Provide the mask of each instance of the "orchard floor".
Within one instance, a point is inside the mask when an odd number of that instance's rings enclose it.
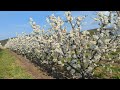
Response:
[[[0,49],[0,79],[56,79],[54,78],[53,77],[48,75],[47,72],[46,72],[41,69],[36,65],[32,63],[27,59],[21,56],[22,55],[17,55],[17,54],[7,49]],[[101,67],[96,68],[95,73],[94,75],[100,79],[120,79],[120,62],[113,63],[105,61],[101,61],[102,64],[106,64],[106,67],[105,68]],[[111,68],[112,72],[109,72],[108,68]]]
[[[0,50],[0,79],[53,79],[52,77],[47,75],[46,72],[44,72],[37,67],[32,64],[29,60],[22,57],[23,56],[18,55],[15,53],[9,50],[3,49],[5,50]]]

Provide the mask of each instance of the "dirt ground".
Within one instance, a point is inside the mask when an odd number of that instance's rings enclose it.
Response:
[[[39,67],[37,67],[27,59],[21,56],[22,55],[17,55],[17,54],[11,51],[9,52],[17,58],[19,59],[15,61],[17,62],[15,63],[17,63],[22,67],[30,74],[31,74],[34,79],[55,79],[52,77],[47,75],[47,73],[42,71],[42,69],[41,71]]]

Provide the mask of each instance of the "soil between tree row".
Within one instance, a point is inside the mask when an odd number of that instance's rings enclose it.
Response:
[[[49,77],[47,73],[42,71],[41,69],[40,71],[40,68],[36,66],[27,59],[23,57],[20,55],[18,55],[14,52],[9,50],[9,52],[17,58],[19,59],[15,61],[17,62],[16,63],[25,69],[25,71],[26,71],[30,74],[31,74],[34,79],[55,79],[52,77],[50,75]]]

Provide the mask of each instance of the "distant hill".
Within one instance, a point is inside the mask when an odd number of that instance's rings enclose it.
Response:
[[[1,45],[3,46],[7,43],[8,39],[3,39],[5,40],[0,40]],[[15,38],[14,36],[13,38]],[[12,38],[11,37],[11,39],[12,39]]]
[[[0,42],[3,47],[6,43],[7,43],[8,39],[4,39],[6,40],[1,40]]]
[[[89,31],[91,35],[95,34],[93,33],[97,31],[97,27],[96,29],[86,30]]]
[[[93,29],[89,30],[88,30],[92,36],[94,33],[95,32],[96,32],[98,28]],[[112,30],[112,28],[105,28],[108,30]]]

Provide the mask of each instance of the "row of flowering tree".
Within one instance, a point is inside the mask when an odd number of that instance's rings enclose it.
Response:
[[[119,29],[120,18],[117,11],[107,11],[97,12],[97,17],[93,19],[98,22],[100,27],[92,34],[88,31],[81,31],[81,24],[83,19],[84,21],[85,17],[84,16],[80,16],[73,18],[71,12],[69,11],[65,13],[66,19],[65,21],[60,18],[62,17],[57,17],[53,15],[50,16],[46,19],[48,23],[49,23],[51,28],[47,30],[45,30],[35,23],[33,19],[31,17],[30,20],[30,24],[33,28],[33,32],[29,35],[27,35],[24,33],[21,35],[17,35],[17,37],[9,40],[5,46],[5,47],[10,49],[30,59],[31,61],[36,62],[40,65],[45,67],[45,68],[49,69],[52,74],[55,74],[58,79],[61,76],[57,76],[59,74],[63,76],[61,77],[68,78],[74,78],[78,79],[83,78],[83,79],[88,78],[94,78],[94,70],[98,67],[103,66],[101,67],[106,67],[105,64],[101,64],[100,61],[110,61],[114,62],[114,60],[120,60],[120,53],[115,54],[117,55],[111,56],[110,54],[120,49],[120,36],[118,33],[120,32]],[[66,28],[65,27],[65,23],[66,23],[70,24],[71,28],[72,29],[68,32]],[[109,27],[112,27],[112,29],[105,29]]]

